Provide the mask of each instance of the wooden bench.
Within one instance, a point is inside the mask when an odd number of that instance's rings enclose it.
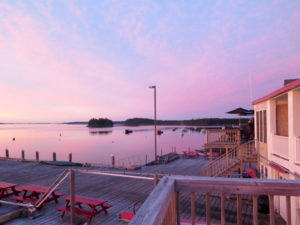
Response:
[[[11,199],[16,200],[18,202],[28,202],[34,204],[39,200],[37,199],[29,198],[21,196],[12,196]]]
[[[76,214],[84,216],[88,218],[92,218],[93,216],[92,212],[87,210],[75,207],[75,212]],[[56,210],[64,212],[66,212],[70,213],[71,210],[70,207],[60,206],[61,207],[57,207]]]

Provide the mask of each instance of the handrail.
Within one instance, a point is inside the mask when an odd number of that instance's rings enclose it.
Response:
[[[203,176],[211,176],[213,177],[218,176],[224,172],[228,169],[232,168],[235,165],[239,163],[244,158],[255,155],[256,154],[254,141],[252,139],[251,141],[244,143],[233,149],[229,150],[227,156],[224,154],[220,157],[214,160],[203,168]]]
[[[164,177],[157,187],[153,190],[130,223],[130,225],[159,225],[168,224],[175,225],[175,218],[180,221],[180,192],[190,192],[192,194],[198,193],[206,195],[206,211],[210,208],[209,198],[211,194],[217,194],[221,199],[221,218],[222,224],[226,223],[225,203],[226,199],[225,194],[235,194],[237,197],[237,223],[242,225],[241,195],[251,195],[253,204],[253,224],[258,224],[258,195],[268,195],[270,203],[270,224],[275,224],[275,219],[274,196],[286,196],[287,216],[291,219],[291,196],[300,196],[300,181],[292,180],[249,179],[231,178],[197,177],[189,176],[174,176],[170,177]],[[207,223],[210,223],[210,213],[206,212],[206,219]],[[195,208],[191,207],[191,216],[195,212]],[[172,201],[172,196],[174,197],[176,192],[176,201]],[[191,204],[195,205],[195,199],[191,199]],[[195,217],[191,219],[195,224]],[[175,213],[175,207],[178,211]]]

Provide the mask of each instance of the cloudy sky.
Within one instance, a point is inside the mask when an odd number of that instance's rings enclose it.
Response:
[[[107,117],[114,120],[121,120],[133,117],[153,117],[153,90],[148,88],[149,85],[157,85],[157,107],[159,119],[186,119],[208,117],[226,117],[225,112],[237,107],[251,108],[251,101],[263,96],[282,86],[284,78],[300,78],[300,1],[211,1],[172,1],[120,1],[40,1],[33,1],[0,1],[0,122],[41,122],[86,121],[92,117]]]

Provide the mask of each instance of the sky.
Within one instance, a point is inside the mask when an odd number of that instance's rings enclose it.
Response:
[[[153,118],[153,89],[147,88],[151,85],[157,85],[157,119],[190,119],[214,117],[230,117],[226,112],[238,107],[253,108],[250,102],[282,87],[284,79],[300,78],[300,1],[285,0],[263,1],[214,1],[210,0],[194,1],[177,0],[147,1],[142,0],[132,1],[97,0],[81,1],[44,1],[40,0],[26,1],[0,0],[0,122],[46,122],[87,121],[91,118],[109,118],[113,120],[122,120],[135,117]]]

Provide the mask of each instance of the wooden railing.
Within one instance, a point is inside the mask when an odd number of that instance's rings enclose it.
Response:
[[[239,144],[240,142],[240,130],[232,129],[220,130],[222,129],[209,129],[207,130],[206,131],[206,144]]]
[[[195,198],[195,193],[204,193],[205,197],[206,224],[211,224],[211,211],[210,198],[212,194],[220,197],[220,210],[221,216],[220,220],[222,225],[226,225],[225,210],[226,195],[236,195],[236,216],[238,225],[242,225],[242,195],[248,195],[252,196],[252,215],[254,225],[258,225],[258,195],[269,195],[269,217],[270,225],[275,225],[275,217],[274,196],[286,196],[287,225],[296,224],[291,222],[291,196],[300,196],[300,181],[288,180],[273,180],[251,179],[227,178],[196,177],[186,176],[173,176],[171,177],[164,177],[152,192],[138,211],[130,225],[181,225],[181,219],[180,199],[181,193],[189,192],[191,205],[190,210],[191,224],[195,224],[196,213],[195,208],[196,203]]]
[[[242,144],[235,148],[230,150],[226,149],[226,153],[224,154],[220,157],[214,160],[210,163],[207,166],[203,167],[202,175],[207,176],[216,177],[224,175],[224,173],[228,170],[233,168],[237,165],[241,165],[239,166],[242,167],[241,162],[246,161],[251,158],[256,156],[255,143],[254,141],[249,141],[249,142]]]
[[[212,163],[209,163],[207,166],[203,167],[202,175],[205,176],[217,177],[228,169],[239,163],[239,159],[237,157],[237,150],[235,149],[231,149],[220,157],[212,161]]]

